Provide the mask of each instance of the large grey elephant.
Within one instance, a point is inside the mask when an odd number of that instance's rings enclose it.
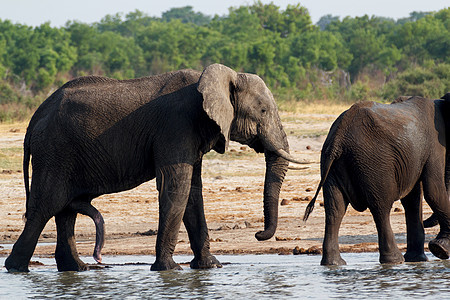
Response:
[[[221,267],[220,263],[210,252],[209,238],[203,207],[201,169],[203,155],[212,149],[223,154],[231,140],[248,145],[256,151],[265,154],[266,170],[264,189],[264,230],[255,234],[258,241],[273,237],[277,225],[279,192],[288,166],[288,160],[295,161],[290,155],[287,138],[282,126],[273,96],[261,78],[256,75],[236,72],[221,64],[212,64],[202,71],[184,70],[132,80],[117,80],[100,77],[82,77],[66,83],[43,102],[31,119],[24,141],[24,171],[27,194],[25,227],[4,264],[9,271],[28,271],[28,264],[36,246],[39,235],[50,218],[55,216],[57,231],[57,242],[55,254],[58,270],[83,270],[87,267],[78,257],[74,236],[74,224],[80,203],[88,203],[99,195],[127,190],[156,177],[156,182],[159,193],[159,224],[156,245],[156,260],[150,270],[181,269],[172,259],[181,222],[185,224],[194,256],[190,268],[206,268]],[[30,156],[33,170],[31,188],[28,193],[28,167]]]
[[[425,237],[422,216],[421,192],[433,211],[440,224],[440,233],[429,244],[430,251],[439,258],[445,259],[449,258],[450,242],[450,204],[446,189],[450,168],[448,161],[447,146],[450,141],[450,92],[440,100],[432,100],[416,97],[401,99],[392,104],[383,104],[368,102],[356,104],[339,116],[332,126],[322,149],[321,158],[321,180],[315,195],[307,207],[304,218],[305,222],[313,209],[319,190],[323,187],[326,222],[321,265],[341,265],[346,263],[339,254],[338,233],[341,222],[349,203],[358,211],[370,209],[377,227],[380,258],[380,263],[401,263],[405,261],[425,261],[424,246]],[[399,252],[390,223],[390,211],[394,202],[400,198],[405,210],[407,230],[407,250],[404,256]]]

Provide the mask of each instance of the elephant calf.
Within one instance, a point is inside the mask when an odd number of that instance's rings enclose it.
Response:
[[[55,254],[58,270],[83,270],[87,267],[78,257],[74,236],[74,228],[78,205],[87,206],[95,198],[101,195],[131,189],[155,177],[159,194],[159,224],[156,245],[156,260],[150,269],[155,270],[180,269],[172,258],[182,220],[188,233],[194,258],[190,264],[192,268],[206,268],[221,267],[220,263],[211,253],[203,206],[201,170],[203,155],[211,149],[223,154],[230,140],[248,145],[256,151],[265,154],[266,170],[264,189],[264,230],[255,234],[258,241],[273,237],[277,224],[279,192],[288,166],[288,160],[295,161],[289,154],[288,141],[280,120],[273,96],[261,78],[256,75],[236,72],[221,64],[213,64],[201,71],[183,70],[131,80],[121,80],[92,76],[78,78],[63,85],[41,104],[30,121],[24,141],[24,172],[27,197],[26,208],[27,219],[25,227],[4,264],[9,271],[26,271],[40,234],[49,219],[55,215],[57,231],[57,244]],[[30,156],[33,170],[31,190],[28,181],[28,168]]]
[[[321,180],[316,193],[306,210],[304,220],[306,221],[313,208],[319,191],[323,187],[326,222],[321,265],[341,265],[346,263],[339,254],[338,233],[341,222],[349,203],[358,211],[370,209],[377,227],[380,257],[380,263],[400,263],[404,261],[425,261],[424,246],[425,233],[422,220],[421,185],[425,199],[430,206],[440,225],[440,232],[434,240],[430,241],[429,248],[434,255],[442,259],[449,258],[450,242],[450,205],[446,188],[447,177],[449,170],[447,146],[450,142],[450,92],[440,100],[430,100],[419,97],[401,99],[390,105],[368,102],[356,104],[339,116],[332,126],[322,149],[321,158]],[[390,212],[393,202],[400,198],[405,210],[407,230],[407,251],[403,257],[396,244],[390,223]]]

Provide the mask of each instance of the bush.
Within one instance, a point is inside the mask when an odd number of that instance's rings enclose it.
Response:
[[[349,96],[350,100],[359,101],[365,101],[369,99],[369,92],[370,92],[368,84],[361,81],[356,81],[351,87],[349,91]]]
[[[20,93],[12,88],[10,84],[7,82],[2,80],[1,82],[0,80],[0,105],[1,105],[9,103],[18,103],[21,99]]]
[[[392,100],[401,95],[410,96],[420,96],[428,98],[439,98],[447,92],[450,91],[450,64],[439,64],[426,69],[422,67],[415,67],[398,74],[395,79],[392,80],[386,84],[383,90],[383,98]]]
[[[0,80],[0,123],[2,122],[21,121],[30,118],[32,114],[37,107],[42,101],[42,96],[34,96],[33,98],[29,92],[22,92],[17,88],[15,86],[4,80]]]

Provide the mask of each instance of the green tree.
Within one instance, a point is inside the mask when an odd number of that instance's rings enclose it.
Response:
[[[327,14],[327,15],[321,17],[317,23],[317,26],[319,26],[321,30],[326,30],[329,24],[335,22],[339,22],[339,16],[332,16],[331,14]]]
[[[303,66],[307,68],[314,66],[327,71],[331,71],[339,67],[342,68],[347,68],[351,60],[352,56],[337,37],[330,33],[325,31],[314,30],[297,36],[293,39],[291,45],[292,55],[299,58]]]
[[[350,73],[352,80],[356,79],[360,73],[364,70],[378,69],[389,73],[395,69],[395,65],[401,58],[401,51],[396,47],[390,43],[386,36],[396,26],[394,21],[390,19],[375,17],[370,18],[367,16],[353,18],[347,17],[340,21],[334,21],[328,24],[326,31],[328,31],[340,38],[344,46],[349,52],[352,58],[348,66],[348,70]]]
[[[169,22],[153,22],[140,33],[136,40],[140,48],[144,50],[144,57],[148,65],[149,72],[153,74],[162,72],[171,71],[182,68],[197,68],[202,65],[200,64],[205,45],[202,40],[206,37],[204,34],[198,34],[200,31],[197,26],[190,24],[185,24],[178,20],[174,20]]]
[[[402,49],[403,53],[408,57],[408,62],[411,61],[421,64],[431,59],[441,61],[439,62],[450,61],[450,21],[448,21],[448,17],[450,17],[450,8],[439,11],[437,14],[429,14],[414,22],[408,22],[396,28],[390,36],[390,40],[398,49]]]
[[[54,83],[58,73],[68,72],[72,67],[77,59],[76,50],[74,47],[70,46],[70,34],[63,29],[52,28],[49,23],[45,23],[34,29],[34,46],[35,46],[39,56],[39,65],[36,80],[35,88],[42,89],[48,87]]]
[[[7,69],[5,65],[5,58],[7,49],[6,48],[6,41],[1,32],[0,35],[0,80],[6,79],[5,78],[7,71]]]
[[[409,17],[405,18],[398,19],[396,23],[400,25],[402,25],[408,22],[415,22],[431,14],[431,12],[420,12],[414,11],[409,14]]]
[[[125,37],[113,32],[103,32],[98,35],[96,43],[93,49],[96,53],[101,53],[102,65],[104,72],[105,70],[107,76],[111,76],[120,79],[125,79],[145,75],[144,57],[142,49],[136,45],[134,38],[130,37]]]
[[[278,32],[283,37],[307,31],[313,28],[310,16],[307,9],[299,4],[295,5],[288,5],[285,11],[280,11],[280,8],[272,3],[268,4],[264,4],[260,1],[256,1],[253,5],[249,7],[250,12],[258,17],[260,21],[260,26],[264,29],[274,32]]]
[[[162,13],[162,20],[168,22],[172,20],[179,20],[183,23],[192,23],[200,26],[207,25],[211,21],[211,17],[203,14],[200,12],[194,12],[192,6],[184,6],[186,7],[172,8],[167,11]]]
[[[127,14],[124,19],[122,13],[117,13],[113,15],[109,15],[105,16],[102,20],[94,25],[99,32],[107,32],[109,31],[117,33],[125,37],[136,37],[142,29],[148,26],[153,22],[159,20],[158,18],[150,17],[141,11],[136,10]]]
[[[219,17],[216,16],[211,22],[210,25],[213,30],[217,31],[226,36],[233,39],[237,42],[242,42],[246,43],[254,41],[258,39],[262,33],[262,29],[260,25],[259,20],[256,15],[252,14],[251,13],[248,7],[242,6],[238,8],[229,8],[229,16]]]

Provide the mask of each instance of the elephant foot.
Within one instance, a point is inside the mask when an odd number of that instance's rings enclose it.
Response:
[[[57,265],[57,267],[58,271],[62,272],[67,271],[75,271],[77,272],[84,271],[88,270],[88,266],[84,262],[79,259],[78,255],[75,256],[70,253],[60,251],[60,247],[55,253],[55,258]]]
[[[429,245],[429,249],[433,255],[441,259],[448,259],[449,257],[450,242],[449,239],[445,238],[437,238],[430,241],[428,247]]]
[[[322,265],[329,266],[336,266],[345,265],[347,264],[345,260],[340,257],[342,256],[339,255],[335,257],[329,257],[323,256],[320,264]]]
[[[88,265],[84,263],[80,262],[66,264],[62,264],[57,262],[57,268],[59,272],[72,271],[78,272],[85,271],[89,270]]]
[[[11,257],[8,257],[5,261],[5,266],[8,271],[8,272],[12,273],[25,272],[29,272],[28,264],[22,264],[12,261]]]
[[[398,253],[390,254],[380,254],[380,258],[379,260],[381,264],[402,264],[405,260],[405,259],[399,250]]]
[[[404,255],[405,262],[421,262],[428,261],[428,259],[424,252],[406,252]]]
[[[212,255],[210,255],[206,257],[201,259],[195,258],[191,261],[190,266],[193,269],[199,269],[218,268],[222,268],[222,264]]]
[[[174,262],[172,258],[164,260],[159,260],[157,259],[154,264],[153,263],[150,269],[152,271],[157,271],[176,270],[182,270],[181,266],[178,264]]]

